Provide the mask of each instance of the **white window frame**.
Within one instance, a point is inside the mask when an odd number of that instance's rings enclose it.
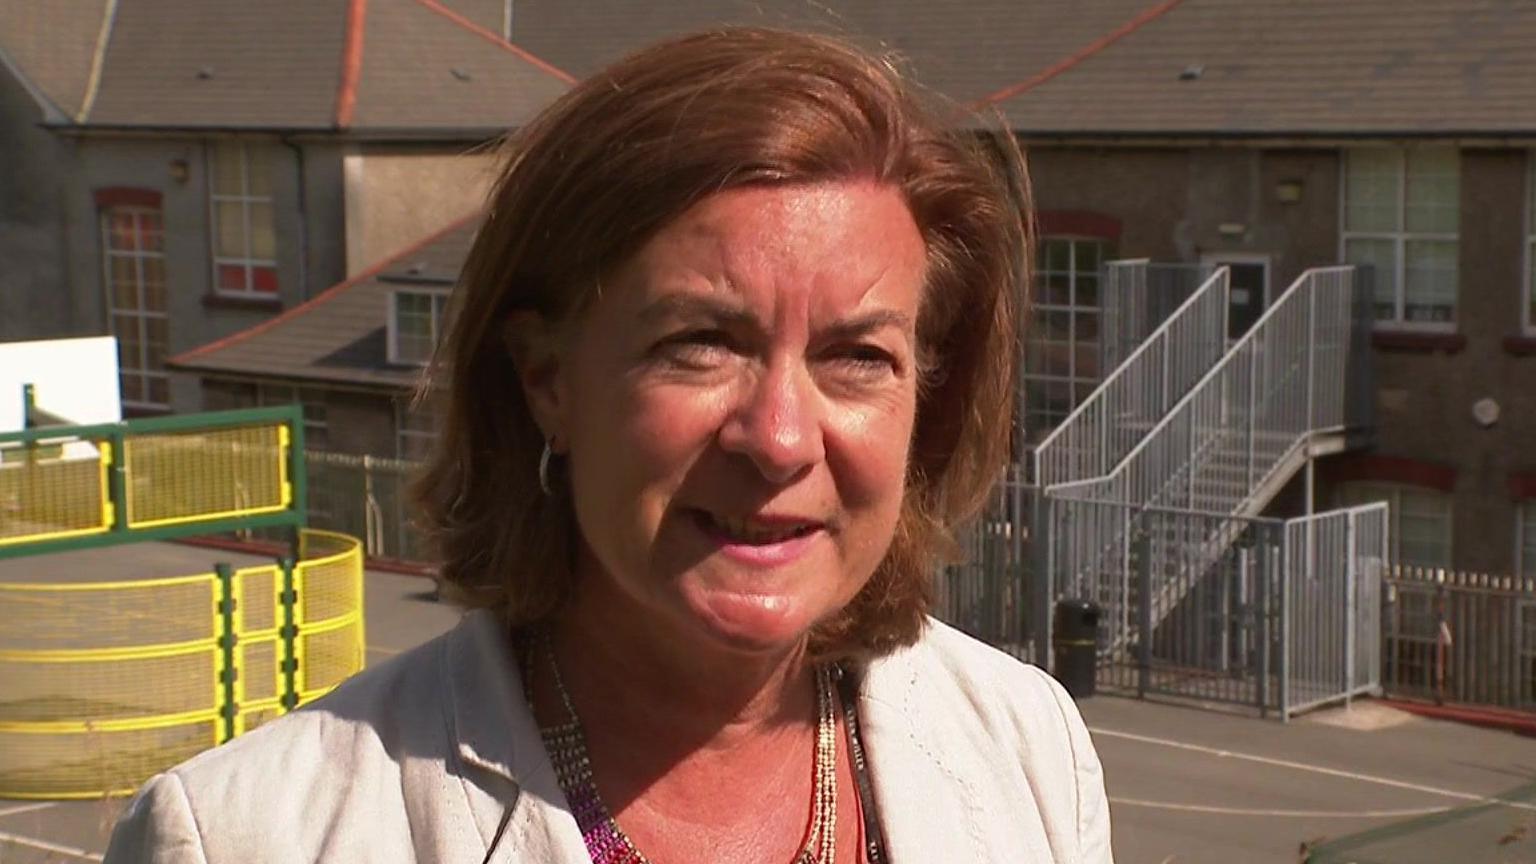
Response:
[[[1070,317],[1067,341],[1069,364],[1067,376],[1034,372],[1026,367],[1021,375],[1022,383],[1032,382],[1066,384],[1070,394],[1066,413],[1049,428],[1034,429],[1028,421],[1041,415],[1026,408],[1026,432],[1032,440],[1039,440],[1079,406],[1078,387],[1082,384],[1098,385],[1106,371],[1100,368],[1094,376],[1080,375],[1077,366],[1077,317],[1090,312],[1099,318],[1098,334],[1094,343],[1099,349],[1095,355],[1102,357],[1103,324],[1102,285],[1103,263],[1110,258],[1111,241],[1105,238],[1072,234],[1053,234],[1038,237],[1039,257],[1037,261],[1036,279],[1044,279],[1047,275],[1045,268],[1045,245],[1052,242],[1069,243],[1070,268],[1068,274],[1071,281],[1067,305],[1045,302],[1043,281],[1033,286],[1035,300],[1031,305],[1030,314],[1035,316],[1049,312],[1065,313]],[[1090,243],[1099,245],[1099,268],[1093,275],[1099,282],[1099,303],[1093,306],[1078,303],[1078,272],[1075,253],[1077,244]]]
[[[1408,188],[1407,165],[1408,147],[1394,147],[1389,149],[1396,156],[1398,229],[1394,231],[1351,231],[1348,227],[1348,169],[1350,152],[1371,149],[1363,147],[1340,150],[1338,218],[1339,230],[1338,261],[1347,262],[1346,252],[1349,240],[1390,240],[1395,244],[1394,315],[1389,319],[1374,319],[1374,329],[1385,330],[1448,333],[1457,331],[1461,304],[1460,299],[1461,288],[1459,271],[1457,275],[1457,295],[1452,307],[1451,321],[1442,322],[1405,321],[1407,244],[1411,241],[1430,241],[1453,242],[1457,245],[1458,272],[1460,268],[1459,219],[1457,233],[1409,231],[1406,226],[1406,212]],[[1459,199],[1461,155],[1458,148],[1456,154]],[[1374,310],[1374,295],[1370,301]]]
[[[426,286],[414,285],[408,288],[396,288],[389,293],[387,313],[387,360],[393,365],[424,366],[431,358],[402,358],[400,354],[398,321],[399,309],[399,297],[404,296],[425,296],[431,298],[429,324],[431,343],[435,347],[441,338],[446,315],[446,306],[450,288],[446,286]]]
[[[261,145],[257,142],[224,140],[208,142],[206,152],[211,276],[212,292],[218,296],[277,300],[281,292],[281,284],[273,291],[258,290],[255,286],[255,269],[271,269],[276,280],[277,261],[253,256],[252,205],[265,203],[272,216],[274,240],[276,235],[276,210],[272,195],[259,196],[251,193],[250,174],[253,150]],[[221,256],[219,250],[219,203],[238,203],[241,207],[244,256]],[[217,192],[217,155],[219,146],[231,144],[239,148],[240,190],[237,195]],[[222,266],[240,267],[243,271],[245,288],[241,289],[228,289],[223,286],[219,271]]]
[[[146,300],[145,260],[158,259],[161,263],[161,274],[165,275],[164,232],[163,208],[138,205],[104,206],[99,215],[104,288],[110,331],[118,338],[119,378],[138,378],[141,399],[121,398],[124,406],[141,409],[165,410],[170,408],[169,375],[162,364],[156,369],[149,361],[149,320],[165,321],[167,343],[163,353],[169,353],[169,315],[167,309],[151,310]],[[159,250],[121,250],[113,247],[110,222],[114,214],[132,215],[136,221],[143,216],[153,216],[159,221],[162,240]],[[134,284],[136,304],[133,308],[118,307],[113,272],[113,261],[124,258],[134,262]],[[119,315],[135,319],[138,357],[128,357],[124,352],[122,334],[117,332]],[[159,402],[149,399],[152,379],[164,382],[167,401]],[[169,285],[161,285],[162,295],[168,301]]]
[[[1335,492],[1336,502],[1342,507],[1364,502],[1361,500],[1386,501],[1389,509],[1389,533],[1392,557],[1395,563],[1416,567],[1435,567],[1431,565],[1403,561],[1402,550],[1403,535],[1401,530],[1402,494],[1406,492],[1423,495],[1428,494],[1438,495],[1446,499],[1447,509],[1444,541],[1446,563],[1437,569],[1454,569],[1455,556],[1455,501],[1453,495],[1432,488],[1388,481],[1363,480],[1341,483]]]

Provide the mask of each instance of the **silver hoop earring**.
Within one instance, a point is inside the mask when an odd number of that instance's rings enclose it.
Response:
[[[549,468],[553,454],[550,442],[546,439],[540,458],[538,468],[538,475],[539,485],[543,493],[547,496],[552,496],[553,492],[549,480]]]

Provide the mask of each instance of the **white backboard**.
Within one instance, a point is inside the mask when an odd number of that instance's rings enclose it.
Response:
[[[24,424],[23,386],[32,383],[36,407],[76,425],[116,422],[122,420],[116,342],[113,336],[83,338],[0,343],[0,432],[20,430]]]

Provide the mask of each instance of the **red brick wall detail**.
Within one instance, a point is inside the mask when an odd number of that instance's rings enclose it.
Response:
[[[1334,465],[1329,473],[1330,479],[1336,483],[1357,481],[1396,483],[1434,489],[1448,494],[1454,490],[1457,470],[1451,467],[1404,457],[1377,455],[1360,455],[1340,461]]]
[[[1046,210],[1037,213],[1037,221],[1038,231],[1041,236],[1056,235],[1069,235],[1111,240],[1118,240],[1124,228],[1120,219],[1091,211],[1067,210]]]
[[[124,206],[132,206],[150,208],[160,208],[162,204],[162,195],[158,190],[126,187],[104,187],[94,190],[95,204],[101,208]]]

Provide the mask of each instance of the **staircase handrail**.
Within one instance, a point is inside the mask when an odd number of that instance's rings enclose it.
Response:
[[[1067,493],[1075,497],[1096,497],[1088,493],[1097,485],[1109,486],[1109,494],[1100,499],[1148,505],[1157,503],[1164,486],[1160,482],[1158,490],[1139,502],[1130,502],[1122,485],[1130,472],[1133,465],[1161,441],[1168,427],[1191,414],[1193,406],[1210,392],[1211,384],[1240,361],[1255,364],[1260,340],[1270,336],[1274,322],[1298,309],[1298,297],[1306,297],[1308,316],[1306,333],[1308,362],[1306,389],[1307,414],[1305,428],[1296,430],[1299,435],[1323,430],[1316,423],[1318,406],[1314,404],[1315,376],[1311,361],[1317,322],[1312,314],[1316,291],[1308,288],[1315,288],[1319,275],[1352,274],[1354,267],[1346,265],[1309,269],[1299,276],[1246,333],[1224,355],[1109,472],[1099,477],[1044,487],[1048,494]],[[1194,467],[1182,462],[1162,481],[1172,480],[1177,473]],[[1341,385],[1337,392],[1341,409],[1345,390]],[[1191,449],[1197,443],[1192,428],[1189,434]],[[1328,427],[1342,426],[1344,419],[1340,410],[1339,422]],[[1247,426],[1251,432],[1253,417],[1249,416]]]
[[[1133,448],[1135,439],[1123,434],[1126,430],[1113,428],[1132,418],[1151,424],[1167,414],[1177,398],[1227,351],[1230,272],[1226,266],[1219,267],[1067,416],[1034,450],[1034,475],[1040,487],[1051,487],[1104,475],[1120,460],[1114,450]],[[1151,411],[1136,411],[1136,402],[1146,398],[1146,387],[1152,377],[1160,378],[1157,397]],[[1194,348],[1188,356],[1176,356],[1181,349],[1192,344]],[[1082,436],[1097,437],[1097,442],[1075,441]],[[1128,263],[1145,263],[1140,259]]]

